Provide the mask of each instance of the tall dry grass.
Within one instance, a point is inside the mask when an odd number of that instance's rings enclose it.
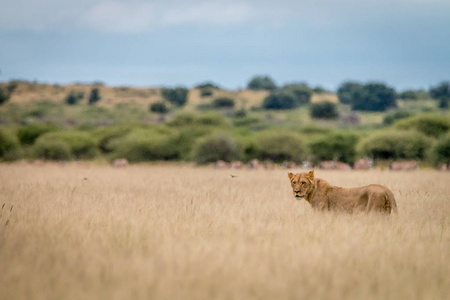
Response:
[[[0,205],[5,204],[1,212],[0,239],[0,299],[309,299],[445,299],[449,296],[450,271],[450,174],[431,171],[396,173],[386,171],[348,172],[316,171],[316,176],[340,186],[356,186],[371,183],[385,184],[395,192],[399,208],[399,217],[385,217],[377,215],[348,215],[313,212],[305,201],[296,201],[292,197],[286,171],[232,171],[236,178],[231,178],[228,171],[182,166],[135,166],[124,169],[84,165],[59,166],[55,165],[37,167],[24,164],[0,165]]]

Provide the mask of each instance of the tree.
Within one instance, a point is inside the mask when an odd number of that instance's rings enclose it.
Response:
[[[338,117],[339,115],[337,108],[337,106],[335,103],[327,102],[323,102],[319,103],[315,103],[311,105],[311,109],[310,114],[312,118],[329,119],[334,119]]]
[[[71,91],[67,96],[65,100],[65,102],[69,105],[75,105],[84,97],[84,93],[82,92]]]
[[[213,82],[208,81],[197,85],[196,87],[195,85],[195,88],[200,89],[205,88],[220,89],[219,85],[218,85]]]
[[[169,109],[163,101],[159,101],[150,105],[150,111],[153,112],[160,114],[164,114],[168,112]]]
[[[234,100],[230,98],[226,97],[220,97],[222,98],[218,98],[213,101],[213,106],[216,108],[233,108],[235,104]]]
[[[200,89],[200,93],[201,97],[205,97],[212,96],[214,93],[214,89],[211,87],[203,87],[201,88]]]
[[[88,104],[89,103],[91,105],[95,104],[97,102],[101,99],[100,92],[98,88],[92,88],[89,98]]]
[[[359,91],[363,86],[361,83],[350,81],[344,83],[339,87],[337,91],[337,95],[338,97],[340,102],[344,104],[352,104],[353,102],[353,98],[355,93]]]
[[[276,89],[276,85],[274,81],[268,76],[254,76],[249,82],[247,86],[248,89],[255,90],[274,90]]]
[[[408,100],[415,100],[429,98],[429,96],[427,92],[423,90],[405,90],[397,95],[398,100],[399,99]]]
[[[277,90],[273,92],[270,95],[265,98],[262,106],[266,109],[290,109],[295,108],[298,104],[295,94],[290,91],[286,90]]]
[[[313,91],[308,85],[301,83],[297,84],[290,84],[286,85],[281,89],[291,92],[295,95],[296,99],[297,105],[305,104],[310,102]]]
[[[356,110],[371,111],[384,111],[392,107],[396,107],[396,93],[394,89],[384,84],[380,83],[369,83],[364,85],[361,89],[356,90],[352,95],[352,109]]]
[[[437,99],[450,98],[450,82],[446,81],[448,82],[443,82],[441,83],[437,86],[430,88],[429,94],[433,99]]]
[[[2,88],[0,88],[0,105],[4,104],[5,103],[9,100],[10,96],[9,93],[8,93]]]
[[[317,87],[313,88],[313,92],[319,94],[329,93],[330,92],[323,87],[321,86],[315,86]]]
[[[442,82],[441,84],[437,86],[430,89],[429,93],[431,97],[438,100],[439,102],[438,107],[442,109],[448,109],[450,100],[450,82]]]
[[[221,88],[216,84],[212,82],[204,82],[204,83],[197,85],[195,88],[200,90],[200,93],[201,97],[205,97],[212,96],[214,92],[214,90],[217,90]]]
[[[180,87],[175,87],[177,88],[163,88],[161,91],[163,98],[165,99],[174,105],[179,107],[184,106],[187,101],[188,91],[188,89]]]

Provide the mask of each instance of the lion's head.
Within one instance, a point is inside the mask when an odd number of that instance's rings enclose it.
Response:
[[[299,173],[295,174],[291,173],[287,173],[290,180],[293,191],[294,197],[300,199],[300,198],[304,198],[313,191],[314,187],[314,170],[313,170],[308,173]]]

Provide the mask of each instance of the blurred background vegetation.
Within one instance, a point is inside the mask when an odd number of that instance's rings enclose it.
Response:
[[[299,163],[306,161],[317,163],[324,160],[335,160],[353,164],[358,158],[367,157],[380,161],[410,159],[419,160],[431,166],[450,162],[450,82],[439,83],[427,90],[413,90],[397,91],[385,83],[375,82],[344,82],[335,92],[301,82],[279,86],[267,75],[250,78],[246,89],[234,91],[227,90],[212,82],[205,82],[190,89],[178,86],[158,88],[110,87],[98,82],[89,84],[53,85],[18,80],[0,83],[0,161],[45,159],[50,160],[111,160],[124,157],[133,162],[169,160],[178,161],[191,161],[201,164],[222,160],[226,161],[239,160],[246,162],[254,158],[276,162],[291,161]]]

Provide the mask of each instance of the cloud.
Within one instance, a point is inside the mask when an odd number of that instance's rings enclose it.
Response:
[[[201,25],[226,26],[241,24],[247,22],[251,17],[251,10],[249,6],[245,4],[233,3],[221,4],[217,2],[202,2],[195,5],[183,3],[153,3],[143,2],[127,3],[115,1],[108,1],[99,3],[83,14],[79,24],[83,27],[105,32],[134,33],[152,30],[157,28],[196,24]]]
[[[0,0],[0,29],[50,30],[73,29],[82,28],[96,31],[116,33],[133,33],[144,32],[166,27],[172,27],[188,25],[211,26],[236,26],[256,22],[263,24],[283,25],[292,21],[317,26],[323,25],[328,26],[338,23],[352,22],[353,13],[360,8],[369,8],[367,13],[374,16],[374,21],[391,7],[402,7],[419,14],[426,10],[439,11],[447,11],[450,7],[448,0],[281,0],[192,0],[188,1],[178,0],[16,0]]]
[[[157,20],[158,16],[155,5],[148,3],[135,3],[129,4],[118,2],[101,2],[84,13],[79,20],[79,26],[104,32],[114,32],[123,33],[144,31],[153,27],[158,24]]]
[[[89,4],[89,0],[80,0],[78,3],[72,0],[44,0],[46,1],[22,0],[9,1],[7,0],[0,0],[0,29],[14,30],[19,29],[39,31],[68,25],[73,24],[78,16],[86,9]]]
[[[252,10],[250,6],[244,3],[231,3],[224,5],[220,5],[219,3],[207,2],[195,6],[181,7],[166,11],[163,15],[161,20],[164,25],[169,26],[176,25],[195,24],[216,25],[220,26],[237,25],[250,21],[252,18]]]

